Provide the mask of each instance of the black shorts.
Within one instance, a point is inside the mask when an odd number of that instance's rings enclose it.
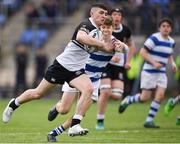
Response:
[[[64,84],[65,80],[68,83],[75,78],[85,73],[84,69],[82,69],[78,71],[70,71],[65,68],[56,60],[55,60],[52,65],[48,67],[48,69],[45,74],[44,78],[49,82],[55,84],[62,84],[60,85]]]
[[[124,81],[124,77],[125,71],[124,67],[120,67],[120,66],[113,65],[109,63],[106,67],[103,73],[102,72],[102,76],[101,79],[110,78],[112,80],[119,80]]]

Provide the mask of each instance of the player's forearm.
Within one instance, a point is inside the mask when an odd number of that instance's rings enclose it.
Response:
[[[129,41],[127,45],[128,45],[129,51],[128,53],[127,62],[130,62],[135,53],[136,49],[134,42],[132,40],[130,41]]]
[[[140,51],[140,55],[144,58],[143,59],[147,61],[153,65],[157,62],[156,61],[150,57],[149,53],[144,49],[146,48],[142,48]]]
[[[103,44],[98,40],[94,38],[93,38],[85,33],[81,33],[77,34],[76,40],[81,43],[87,45],[97,47],[103,47]]]
[[[175,63],[174,60],[173,56],[171,55],[168,59],[168,63],[171,64]]]

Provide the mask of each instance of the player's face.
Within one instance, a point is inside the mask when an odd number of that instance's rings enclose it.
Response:
[[[106,36],[111,36],[113,31],[114,31],[114,30],[113,26],[101,25],[101,30],[103,35]]]
[[[115,25],[119,25],[121,23],[122,19],[122,14],[118,12],[113,12],[111,15],[114,21]]]
[[[167,36],[171,33],[172,30],[170,24],[166,22],[164,22],[160,25],[159,30],[162,35]]]
[[[101,26],[104,22],[105,18],[107,15],[107,11],[100,8],[98,8],[93,12],[92,17],[97,26]]]

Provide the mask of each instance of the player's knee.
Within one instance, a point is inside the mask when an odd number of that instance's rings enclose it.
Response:
[[[93,85],[88,85],[87,87],[82,90],[82,92],[84,95],[91,96],[93,92],[94,88],[93,89]]]
[[[70,107],[66,105],[60,104],[62,105],[57,108],[58,107],[56,107],[59,113],[63,115],[68,113],[70,111]]]
[[[43,96],[42,95],[41,93],[36,90],[38,89],[30,89],[26,91],[26,94],[30,97],[28,98],[35,99],[39,99]]]
[[[69,111],[70,110],[66,108],[62,108],[59,112],[60,114],[64,115],[68,113]]]
[[[117,100],[121,99],[124,92],[123,89],[117,88],[113,88],[112,91],[111,97],[116,100]]]
[[[160,96],[156,96],[155,99],[156,101],[161,102],[165,99],[165,96],[163,95],[158,95]]]
[[[149,100],[151,98],[148,96],[140,96],[140,102],[143,103]]]

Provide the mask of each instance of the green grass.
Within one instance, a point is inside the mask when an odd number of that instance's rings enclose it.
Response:
[[[149,103],[145,104],[136,104],[131,106],[127,109],[125,113],[119,114],[117,111],[120,102],[111,101],[108,106],[105,122],[105,131],[95,131],[96,117],[96,104],[93,104],[86,116],[82,122],[82,127],[86,127],[90,129],[90,133],[86,136],[72,137],[67,136],[67,132],[57,137],[60,143],[123,143],[180,143],[180,126],[175,126],[176,117],[179,114],[178,111],[180,109],[180,105],[177,106],[169,117],[165,117],[163,113],[164,104],[162,104],[160,109],[154,121],[162,127],[159,129],[146,129],[142,126],[147,115],[149,108]],[[54,121],[50,123],[47,119],[47,114],[49,110],[54,104],[57,100],[46,99],[42,99],[44,100],[34,101],[26,104],[17,109],[9,123],[5,125],[1,120],[0,125],[0,143],[47,143],[46,137],[49,132],[54,128],[61,124],[64,120],[72,114],[72,112],[68,115],[64,116],[60,116]],[[0,113],[2,114],[4,108],[9,101],[0,99]],[[72,110],[74,112],[74,106]]]

